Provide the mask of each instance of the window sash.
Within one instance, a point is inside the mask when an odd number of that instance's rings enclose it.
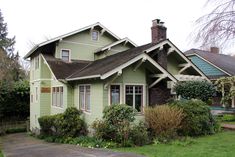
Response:
[[[61,59],[65,61],[69,61],[70,57],[70,51],[68,50],[61,50]]]
[[[110,88],[110,104],[112,105],[116,104],[120,104],[120,85],[111,85]]]
[[[90,85],[83,85],[79,86],[79,108],[82,110],[90,112],[91,108],[90,101]]]
[[[97,31],[92,31],[91,36],[92,40],[94,41],[98,41],[99,36],[99,32]]]
[[[52,87],[52,106],[61,107],[62,109],[63,105],[63,87]]]
[[[128,105],[133,107],[134,110],[135,108],[138,112],[142,112],[143,106],[143,85],[126,85],[125,90],[125,103]]]

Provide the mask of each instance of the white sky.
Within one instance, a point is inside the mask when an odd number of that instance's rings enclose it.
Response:
[[[15,47],[19,52],[22,57],[31,49],[30,42],[39,43],[43,41],[47,38],[52,38],[89,25],[96,22],[100,22],[115,34],[121,38],[127,37],[129,38],[138,45],[146,44],[151,41],[151,36],[150,29],[152,20],[158,18],[165,22],[165,26],[168,28],[167,33],[168,38],[180,49],[184,51],[197,46],[189,42],[193,40],[188,36],[193,32],[194,21],[201,16],[208,12],[208,8],[204,6],[207,0],[126,0],[47,0],[0,0],[0,8],[4,17],[5,22],[7,22],[9,34],[11,36],[16,35],[16,45]]]

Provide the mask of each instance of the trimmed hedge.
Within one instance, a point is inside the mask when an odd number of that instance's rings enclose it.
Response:
[[[179,82],[175,85],[174,89],[176,92],[178,96],[179,94],[182,98],[190,100],[191,99],[199,99],[205,102],[206,102],[214,95],[216,91],[214,85],[212,83],[204,81],[188,81],[184,82]]]

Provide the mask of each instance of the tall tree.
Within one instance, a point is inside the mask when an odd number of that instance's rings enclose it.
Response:
[[[223,48],[229,46],[234,43],[235,35],[235,0],[208,0],[207,5],[209,4],[213,4],[216,6],[215,7],[210,13],[205,15],[201,17],[196,21],[196,25],[197,25],[195,42],[197,42],[201,44],[201,46],[219,46]]]
[[[17,81],[24,78],[24,73],[19,63],[19,58],[18,51],[15,55],[14,51],[15,37],[12,38],[8,37],[7,23],[4,22],[4,19],[1,10],[0,11],[0,80],[6,80],[10,82],[13,81]]]

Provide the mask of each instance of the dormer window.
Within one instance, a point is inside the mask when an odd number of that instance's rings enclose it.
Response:
[[[62,49],[61,52],[61,59],[64,61],[69,62],[70,60],[70,50]]]
[[[91,33],[91,37],[92,41],[98,41],[99,37],[99,32],[95,30],[94,29]]]

